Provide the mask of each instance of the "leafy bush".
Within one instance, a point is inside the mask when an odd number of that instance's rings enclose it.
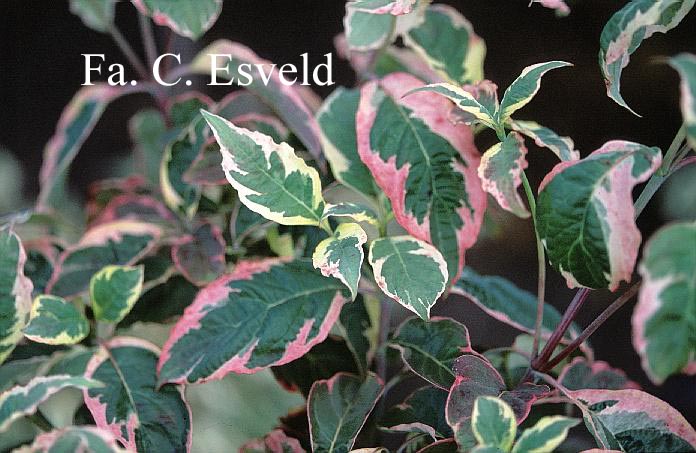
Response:
[[[307,400],[301,409],[281,418],[272,432],[243,446],[242,451],[383,451],[384,444],[402,451],[550,452],[560,446],[581,418],[600,449],[627,451],[694,451],[696,432],[675,408],[643,391],[620,370],[595,359],[587,338],[622,305],[637,295],[632,321],[633,342],[645,371],[657,385],[676,373],[696,374],[696,222],[667,224],[645,243],[640,263],[636,266],[642,239],[635,220],[665,179],[696,160],[696,55],[680,54],[668,61],[681,77],[682,125],[668,150],[617,139],[582,157],[571,139],[516,114],[537,94],[544,74],[571,64],[556,60],[529,66],[502,92],[483,75],[485,43],[456,9],[424,0],[351,0],[346,4],[345,33],[336,39],[337,50],[354,68],[360,83],[354,88],[339,87],[323,102],[304,85],[284,85],[275,72],[265,82],[256,65],[268,63],[243,45],[223,40],[212,43],[189,63],[165,74],[165,80],[211,71],[210,54],[230,54],[227,66],[214,75],[237,79],[244,64],[254,69],[252,83],[216,102],[196,91],[174,96],[153,80],[114,26],[115,0],[71,0],[71,8],[90,28],[113,35],[143,79],[137,85],[115,86],[102,83],[83,87],[65,109],[45,152],[36,207],[4,217],[0,236],[0,385],[0,431],[7,432],[17,419],[28,418],[41,432],[20,451],[189,451],[193,441],[192,420],[206,417],[190,409],[185,390],[232,374],[252,374],[271,369],[279,385]],[[73,159],[111,101],[134,92],[149,92],[162,108],[139,111],[129,122],[139,170],[130,176],[97,182],[89,191],[86,229],[76,236],[67,208],[66,179]],[[534,223],[538,257],[538,295],[529,294],[501,277],[477,274],[464,259],[481,232],[487,205]],[[612,17],[601,34],[599,62],[609,97],[630,110],[619,89],[621,72],[644,39],[675,27],[694,6],[694,0],[631,0]],[[213,25],[222,8],[222,0],[139,0],[138,7],[149,64],[157,55],[149,19],[195,41]],[[461,295],[497,320],[521,331],[511,347],[477,351],[464,323],[431,315],[432,306],[449,295]],[[526,178],[528,139],[552,152],[559,162],[535,190]],[[547,260],[577,292],[563,314],[544,301]],[[46,401],[64,388],[78,388],[81,397],[66,426],[56,427],[46,412]],[[621,293],[583,330],[573,322],[594,289]],[[161,348],[133,332],[138,323],[163,324],[169,333]],[[394,406],[387,405],[386,394],[416,378],[420,386]],[[389,313],[400,306],[413,314],[392,331]],[[478,134],[495,136],[497,143],[481,154],[474,141]],[[571,12],[562,0],[539,0],[562,15]],[[635,204],[631,189],[647,181]],[[276,405],[274,393],[254,396]]]

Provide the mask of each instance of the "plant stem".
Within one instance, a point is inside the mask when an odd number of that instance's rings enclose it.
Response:
[[[537,251],[538,271],[537,302],[537,307],[533,345],[532,352],[532,359],[536,358],[538,354],[541,334],[542,329],[545,300],[546,270],[546,264],[544,247],[539,236],[536,226],[536,203],[534,195],[525,172],[522,172],[522,182],[528,201],[533,220]]]
[[[677,164],[675,165],[674,170],[675,171],[679,170],[680,169],[689,165],[696,164],[696,156],[692,156],[690,157],[682,160]]]
[[[40,429],[45,432],[51,432],[54,428],[53,424],[38,410],[33,414],[27,416],[27,418],[36,426]]]
[[[115,25],[112,24],[109,28],[109,32],[116,44],[132,66],[142,79],[149,79],[149,74],[144,65],[133,49]]]
[[[157,57],[157,47],[151,22],[149,18],[141,14],[138,14],[140,30],[147,60],[151,68],[152,68]]]
[[[547,371],[553,368],[582,344],[588,338],[610,317],[628,301],[636,295],[640,286],[640,281],[631,286],[628,290],[613,302],[575,339],[552,359],[542,366],[540,371]]]
[[[684,141],[686,137],[686,126],[682,125],[678,131],[669,147],[664,156],[662,164],[660,168],[657,172],[660,176],[667,176],[671,168],[677,157],[678,151],[681,145]]]

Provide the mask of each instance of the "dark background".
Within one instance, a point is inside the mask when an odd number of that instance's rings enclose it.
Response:
[[[504,89],[526,65],[551,60],[567,60],[576,65],[546,75],[536,99],[516,116],[521,119],[533,119],[573,139],[584,156],[610,139],[626,139],[666,149],[680,125],[678,75],[664,63],[664,57],[684,51],[696,52],[696,12],[692,12],[677,29],[645,41],[622,76],[622,93],[629,104],[644,117],[638,118],[608,99],[597,62],[599,38],[604,23],[626,2],[605,0],[569,1],[573,11],[568,18],[556,18],[553,12],[538,5],[528,8],[528,0],[454,0],[443,2],[453,5],[470,20],[487,45],[486,76]],[[88,29],[68,9],[68,1],[4,0],[0,1],[0,144],[12,151],[26,169],[25,193],[30,200],[36,193],[42,149],[53,132],[60,113],[84,79],[81,53],[105,53],[108,63],[128,64],[108,36]],[[173,50],[182,52],[184,60],[212,39],[226,38],[246,44],[264,58],[280,63],[299,63],[302,52],[309,52],[313,63],[318,63],[324,53],[333,51],[332,38],[342,30],[344,0],[227,0],[217,23],[198,44],[183,38],[175,38]],[[646,379],[630,342],[630,314],[634,303],[629,303],[591,338],[597,357],[626,370],[630,377],[680,410],[692,423],[696,418],[696,379],[674,376],[659,388],[652,387]],[[109,107],[74,163],[70,182],[77,193],[83,193],[89,183],[110,174],[110,163],[128,150],[127,119],[150,100],[137,94],[115,102]],[[506,240],[485,240],[468,254],[467,262],[480,272],[504,275],[528,290],[535,292],[536,262],[533,235],[529,224],[505,216]],[[483,347],[511,342],[514,334],[459,299],[438,304],[435,314],[452,314],[469,326],[473,341]],[[117,25],[140,54],[141,50],[135,9],[127,1],[117,5]],[[530,146],[528,174],[534,188],[555,162],[550,153]],[[555,272],[550,269],[548,299],[559,308],[564,309],[573,294]],[[638,222],[645,237],[666,220],[654,200]],[[584,325],[613,299],[607,291],[594,293],[579,320]],[[355,79],[348,65],[334,56],[334,78],[339,85],[352,85]],[[158,27],[156,31],[160,45],[168,39],[169,30]],[[332,88],[318,87],[317,92],[325,97]],[[479,144],[484,150],[491,138],[483,136]],[[216,100],[225,92],[212,92]]]

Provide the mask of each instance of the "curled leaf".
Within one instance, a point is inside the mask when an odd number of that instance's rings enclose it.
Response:
[[[493,196],[502,208],[522,218],[528,218],[530,214],[519,195],[518,189],[522,182],[521,174],[528,165],[525,157],[527,153],[523,138],[515,132],[510,132],[503,142],[492,146],[483,155],[478,169],[478,173],[484,190]]]

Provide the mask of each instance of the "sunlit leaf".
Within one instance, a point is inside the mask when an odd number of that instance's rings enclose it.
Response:
[[[129,313],[141,294],[144,280],[144,270],[142,266],[135,267],[110,265],[105,267],[95,274],[90,281],[90,297],[95,320],[117,324]]]

